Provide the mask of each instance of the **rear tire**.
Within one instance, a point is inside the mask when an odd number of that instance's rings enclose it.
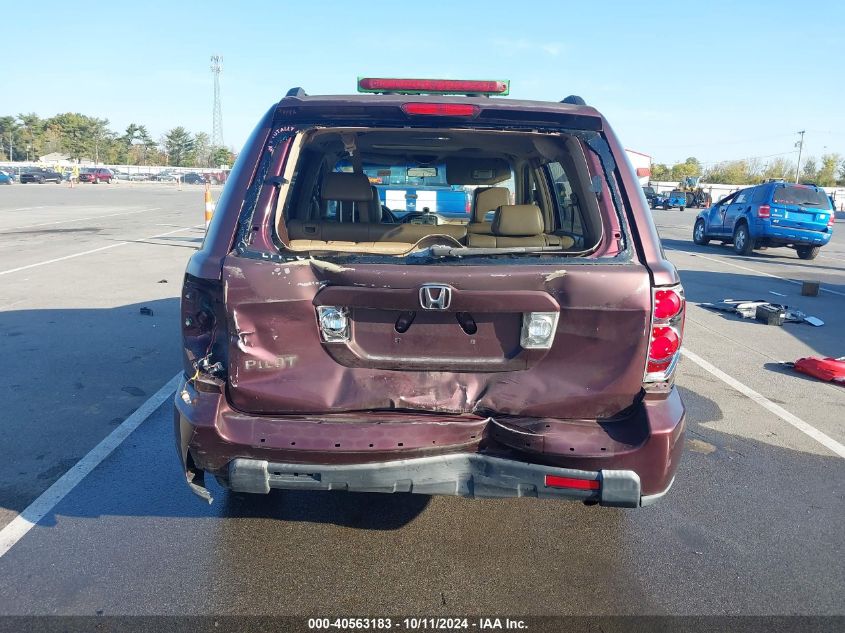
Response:
[[[795,248],[799,257],[804,260],[812,260],[816,258],[820,250],[820,246],[800,246]]]
[[[706,235],[706,228],[705,223],[703,219],[698,219],[694,225],[693,236],[693,240],[696,245],[709,245],[710,239]]]
[[[735,252],[740,255],[748,255],[752,254],[754,247],[754,242],[748,229],[747,225],[743,223],[737,226],[734,232],[734,236],[733,243]]]

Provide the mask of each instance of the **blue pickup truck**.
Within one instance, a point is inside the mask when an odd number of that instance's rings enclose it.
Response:
[[[666,209],[679,208],[682,212],[687,205],[687,197],[685,192],[678,190],[674,190],[668,193],[657,194],[654,199],[652,206],[652,208],[661,208]]]
[[[795,249],[800,259],[811,260],[818,255],[820,248],[830,242],[835,222],[835,214],[830,200],[823,190],[813,185],[792,184],[780,181],[765,183],[735,192],[699,213],[693,228],[693,241],[699,245],[706,245],[711,240],[719,240],[725,243],[732,243],[737,254],[750,255],[755,248],[788,246]]]
[[[443,166],[422,167],[388,166],[384,167],[365,165],[363,170],[377,190],[381,204],[389,209],[396,216],[400,218],[412,214],[432,213],[447,221],[469,222],[470,218],[470,192],[461,185],[449,185],[446,180],[446,172]]]

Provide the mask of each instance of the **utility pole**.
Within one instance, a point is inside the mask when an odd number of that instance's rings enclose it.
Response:
[[[220,91],[220,74],[222,71],[222,56],[214,54],[211,58],[211,64],[210,68],[213,74],[213,123],[211,143],[212,147],[223,147],[222,119],[222,115]]]
[[[803,142],[804,138],[805,130],[803,130],[796,133],[800,135],[800,140],[796,144],[799,150],[795,178],[795,182],[798,184],[799,180],[801,157],[803,146]]]

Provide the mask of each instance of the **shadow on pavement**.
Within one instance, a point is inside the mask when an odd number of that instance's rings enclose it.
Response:
[[[4,356],[0,394],[3,404],[0,444],[3,448],[3,459],[0,463],[0,507],[18,512],[24,508],[131,414],[176,373],[181,363],[179,340],[179,298],[171,297],[109,308],[0,310],[0,337]],[[152,316],[141,315],[141,307],[150,308]]]
[[[266,496],[234,493],[227,491],[218,496],[222,515],[232,518],[260,518],[276,520],[312,523],[327,523],[362,530],[393,530],[403,527],[421,513],[430,503],[431,496],[401,493],[393,494],[273,490]]]

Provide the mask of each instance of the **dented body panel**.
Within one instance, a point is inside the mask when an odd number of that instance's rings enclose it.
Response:
[[[650,284],[646,268],[634,264],[573,266],[563,275],[553,267],[507,266],[507,276],[491,276],[491,267],[461,266],[406,266],[323,267],[306,260],[293,264],[227,257],[223,274],[230,320],[229,397],[236,408],[258,414],[396,409],[459,413],[485,413],[572,418],[609,418],[635,403],[641,391],[650,314]],[[451,311],[435,315],[443,320],[427,329],[419,316],[405,333],[399,335],[392,326],[402,311],[419,310],[418,288],[432,279],[454,288]],[[555,342],[551,350],[519,350],[519,319],[525,311],[560,311]],[[351,305],[352,340],[349,345],[322,343],[316,324],[315,305]],[[460,311],[470,311],[480,327],[474,337],[464,333],[453,315]],[[355,293],[362,295],[356,307]]]

